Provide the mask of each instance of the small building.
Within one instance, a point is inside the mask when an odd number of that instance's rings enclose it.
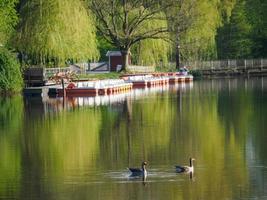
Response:
[[[45,69],[41,67],[29,67],[24,70],[23,75],[24,82],[27,87],[40,86],[44,86],[46,83],[47,82],[45,73]]]
[[[122,56],[121,51],[108,51],[106,55],[108,58],[109,56],[109,71],[118,71],[120,70],[123,63],[123,59]],[[131,64],[131,53],[128,58],[129,58],[128,63]]]

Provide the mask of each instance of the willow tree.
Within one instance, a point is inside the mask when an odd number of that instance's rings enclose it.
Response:
[[[195,15],[192,19],[192,23],[185,32],[181,33],[181,46],[183,47],[181,50],[184,56],[184,59],[198,60],[207,59],[214,56],[216,54],[215,49],[216,49],[215,38],[217,29],[221,22],[220,13],[218,9],[218,0],[204,0],[196,2],[193,11]]]
[[[20,67],[15,56],[8,48],[8,41],[10,37],[14,30],[14,26],[15,26],[18,20],[17,14],[15,8],[17,0],[0,0],[0,93],[9,94],[20,91],[22,87],[22,78],[21,74]]]
[[[168,10],[166,12],[168,19],[169,26],[171,31],[171,35],[173,47],[175,54],[176,68],[179,68],[180,64],[180,57],[181,39],[181,35],[187,31],[192,25],[193,24],[193,20],[195,19],[197,14],[196,14],[195,10],[197,2],[194,0],[186,0],[188,1],[183,0],[179,0],[176,2],[176,6],[172,7]],[[167,0],[170,1],[172,0]]]
[[[17,33],[13,40],[14,47],[22,54],[31,59],[36,64],[44,64],[52,61],[55,63],[62,63],[68,59],[81,60],[95,59],[98,55],[96,42],[95,29],[94,23],[91,15],[80,0],[25,0],[22,1],[19,9],[21,20],[17,28]]]
[[[16,24],[18,20],[17,14],[15,8],[15,6],[18,0],[0,0],[0,44],[1,46],[6,44],[7,40],[8,40],[10,35],[13,31]]]
[[[171,45],[169,39],[171,38],[163,38],[159,39],[149,39],[143,40],[133,45],[131,49],[132,56],[135,62],[140,65],[163,65],[167,64],[171,51]],[[142,28],[144,31],[151,28],[158,26],[168,26],[167,20],[159,20],[155,19],[143,24]]]
[[[229,15],[230,16],[236,0],[204,0],[200,1],[194,0],[179,0],[176,7],[174,7],[168,11],[169,22],[172,32],[172,40],[174,45],[176,61],[176,66],[179,67],[180,63],[180,54],[183,60],[194,60],[214,58],[216,57],[216,42],[215,38],[217,33],[217,29],[222,25],[223,21],[229,19]]]
[[[89,0],[89,6],[91,10],[94,14],[97,20],[97,28],[100,34],[108,41],[119,49],[122,53],[123,59],[123,63],[122,70],[126,69],[128,65],[128,58],[131,47],[136,44],[142,41],[149,39],[163,39],[168,37],[168,26],[164,23],[154,23],[154,26],[147,26],[147,29],[144,29],[144,24],[150,24],[155,20],[162,21],[166,21],[166,16],[162,10],[172,7],[175,1],[168,3],[165,1],[157,0],[159,1],[149,0],[145,1],[141,0]]]
[[[171,52],[172,51],[170,42],[167,41],[162,39],[156,40],[152,39],[148,39],[138,43],[132,47],[131,53],[134,54],[133,57],[135,62],[139,65],[151,65],[156,66],[165,65],[168,63]]]

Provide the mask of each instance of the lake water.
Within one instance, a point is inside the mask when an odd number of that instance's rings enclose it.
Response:
[[[11,98],[0,98],[0,199],[24,199],[71,200],[76,199],[133,200],[137,199],[170,200],[183,199],[187,200],[228,199],[267,199],[267,78],[231,79],[196,81],[192,84],[181,84],[174,86],[142,90],[136,90],[130,93],[107,97],[69,99],[63,103],[62,99],[36,98],[25,98],[18,96]],[[129,177],[128,167],[139,167],[144,159],[148,162],[148,175],[146,179]],[[189,157],[195,157],[195,172],[191,178],[188,174],[176,174],[174,166],[178,164],[188,164]]]

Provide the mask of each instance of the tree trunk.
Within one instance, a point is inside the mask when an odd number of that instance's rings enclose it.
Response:
[[[122,62],[122,67],[120,71],[126,71],[127,67],[128,69],[129,61],[129,49],[125,49],[127,50],[121,50],[122,58],[123,64]]]
[[[176,44],[176,49],[175,47],[176,51],[176,56],[175,54],[176,62],[176,69],[179,70],[180,66],[180,48],[179,44]]]

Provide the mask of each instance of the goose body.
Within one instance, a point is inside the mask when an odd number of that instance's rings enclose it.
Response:
[[[189,166],[178,166],[180,165],[175,166],[177,174],[178,173],[193,173],[194,171],[193,161],[195,160],[194,158],[190,158],[189,161]]]
[[[131,172],[131,176],[147,176],[147,174],[146,167],[145,167],[147,164],[147,162],[142,162],[141,168],[129,168],[127,169]]]

